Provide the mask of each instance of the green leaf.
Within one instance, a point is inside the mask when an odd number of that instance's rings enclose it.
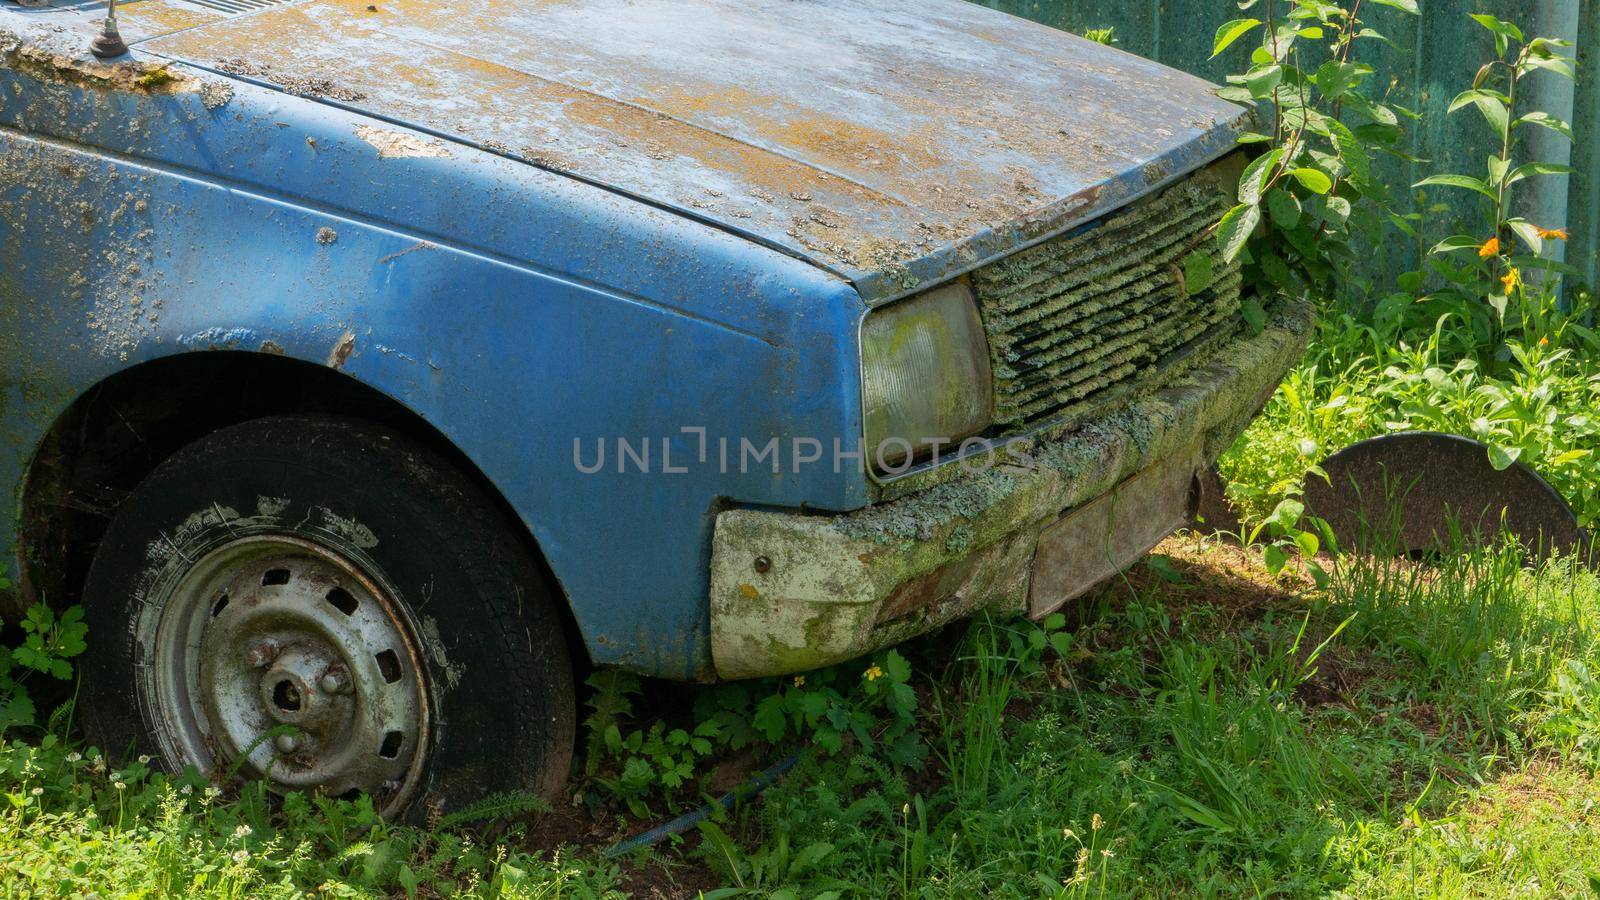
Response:
[[[1470,104],[1474,104],[1484,99],[1501,106],[1509,106],[1509,98],[1500,92],[1481,88],[1473,88],[1461,92],[1455,96],[1447,107],[1447,112],[1452,113]]]
[[[1374,4],[1404,11],[1412,15],[1420,15],[1420,11],[1416,0],[1369,0]]]
[[[1273,99],[1275,90],[1282,83],[1284,75],[1283,66],[1276,64],[1266,66],[1253,69],[1246,75],[1244,82],[1251,95],[1252,99]]]
[[[1318,169],[1307,167],[1299,167],[1289,172],[1305,188],[1317,194],[1326,194],[1332,189],[1332,180],[1327,174]]]
[[[1217,227],[1217,239],[1223,251],[1225,262],[1231,262],[1238,257],[1247,240],[1260,221],[1260,211],[1258,206],[1251,204],[1239,204],[1225,213]]]
[[[1284,289],[1292,289],[1293,276],[1288,265],[1279,255],[1269,250],[1265,250],[1259,254],[1257,262],[1263,274],[1272,285]]]
[[[1282,571],[1289,560],[1289,555],[1284,549],[1276,544],[1265,547],[1263,562],[1269,574],[1275,575]]]
[[[1347,106],[1357,111],[1375,123],[1388,126],[1395,126],[1398,122],[1398,116],[1388,105],[1372,102],[1358,93],[1349,93],[1343,99]]]
[[[1211,284],[1213,280],[1213,264],[1211,255],[1201,251],[1195,251],[1187,255],[1183,261],[1184,288],[1186,294],[1193,295],[1205,291]]]
[[[1575,171],[1571,166],[1541,162],[1531,162],[1519,166],[1512,170],[1506,177],[1506,185],[1513,184],[1528,177],[1571,174]]]
[[[1575,72],[1569,60],[1562,57],[1543,58],[1535,56],[1531,56],[1524,61],[1523,68],[1529,70],[1540,69],[1553,71],[1569,79],[1575,79]]]
[[[1524,243],[1536,256],[1542,252],[1543,240],[1540,236],[1538,227],[1524,219],[1519,219],[1508,220],[1507,225]]]
[[[890,650],[885,657],[885,670],[887,675],[896,682],[903,682],[909,680],[911,673],[911,668],[909,663],[901,654],[894,650]]]
[[[30,698],[20,687],[16,687],[13,694],[0,706],[0,734],[4,734],[13,728],[30,726],[35,723],[36,710]]]
[[[1281,148],[1276,148],[1253,160],[1244,170],[1240,177],[1237,195],[1240,203],[1253,205],[1259,202],[1262,192],[1285,151]]]
[[[1283,229],[1289,229],[1295,227],[1299,222],[1301,214],[1301,208],[1299,200],[1290,192],[1282,189],[1272,189],[1266,197],[1269,216],[1274,225]]]
[[[1332,138],[1341,159],[1350,172],[1351,179],[1358,188],[1370,182],[1370,160],[1365,148],[1353,132],[1340,121],[1329,118],[1328,124]]]
[[[775,742],[782,738],[787,728],[787,721],[781,696],[775,694],[764,699],[758,704],[755,712],[751,719],[751,725],[771,742]]]
[[[1448,107],[1447,112],[1453,112],[1469,104],[1475,105],[1498,136],[1504,138],[1508,130],[1509,106],[1506,98],[1493,92],[1479,89],[1465,91],[1457,95]]]
[[[1427,177],[1413,184],[1413,188],[1434,185],[1456,187],[1475,191],[1491,199],[1495,199],[1495,195],[1481,180],[1458,174],[1440,174]]]
[[[1337,196],[1327,196],[1321,216],[1323,221],[1340,229],[1344,228],[1347,223],[1352,212],[1352,205],[1346,198]]]
[[[1497,445],[1490,445],[1488,455],[1492,467],[1497,471],[1503,471],[1515,463],[1522,453],[1522,447],[1504,447]]]
[[[1338,60],[1328,60],[1319,67],[1314,77],[1318,90],[1329,100],[1336,99],[1346,93],[1360,81],[1360,71],[1356,65]]]
[[[1300,531],[1294,535],[1294,540],[1302,555],[1306,557],[1315,557],[1319,551],[1321,545],[1318,537],[1313,531]]]
[[[1510,160],[1506,158],[1497,156],[1489,156],[1486,161],[1486,169],[1487,177],[1485,181],[1485,185],[1496,185],[1503,184],[1510,167]]]
[[[1292,498],[1285,498],[1276,505],[1266,521],[1286,531],[1297,526],[1304,513],[1304,507],[1303,503]]]
[[[1182,574],[1174,564],[1171,558],[1162,554],[1152,554],[1146,558],[1146,566],[1151,572],[1164,581],[1175,584],[1182,584],[1184,579]]]
[[[1573,132],[1569,123],[1544,111],[1534,111],[1522,116],[1513,123],[1514,127],[1525,125],[1534,125],[1552,130],[1565,136],[1569,141],[1573,139]]]
[[[1242,18],[1226,22],[1217,29],[1214,39],[1212,58],[1220,54],[1229,46],[1243,36],[1261,24],[1261,20],[1253,18]]]
[[[1249,326],[1253,333],[1260,334],[1264,329],[1266,321],[1266,312],[1257,299],[1253,296],[1244,298],[1241,302],[1240,307],[1241,316]]]
[[[1467,250],[1477,251],[1484,241],[1477,237],[1469,235],[1454,235],[1439,242],[1430,250],[1430,254],[1439,254]]]
[[[1513,39],[1519,42],[1524,40],[1523,34],[1519,28],[1512,23],[1488,14],[1470,14],[1471,18],[1495,34]]]

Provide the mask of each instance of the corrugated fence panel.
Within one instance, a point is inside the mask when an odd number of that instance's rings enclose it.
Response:
[[[1573,148],[1573,165],[1577,172],[1570,180],[1568,220],[1572,234],[1568,249],[1568,262],[1578,268],[1585,283],[1600,287],[1600,76],[1595,72],[1600,63],[1600,0],[1583,0],[1579,18],[1578,57],[1580,76],[1575,99],[1574,126],[1578,139]]]
[[[1424,161],[1416,166],[1415,177],[1446,172],[1483,177],[1488,156],[1501,150],[1499,139],[1475,109],[1464,109],[1447,116],[1447,108],[1456,95],[1469,87],[1477,69],[1494,54],[1493,37],[1489,31],[1469,18],[1467,13],[1485,11],[1483,0],[1434,0],[1422,3],[1422,16],[1411,50],[1415,57],[1414,79],[1419,90],[1417,111],[1424,117],[1412,125],[1415,156]],[[1454,187],[1428,187],[1419,190],[1417,207],[1423,214],[1421,251],[1457,231],[1488,236],[1488,200]],[[1494,12],[1501,17],[1525,19],[1524,2],[1496,2],[1502,8]],[[1409,265],[1414,269],[1421,261],[1413,257]]]
[[[1600,0],[1421,0],[1422,16],[1414,17],[1370,3],[1362,17],[1393,40],[1393,49],[1369,41],[1361,51],[1377,71],[1373,84],[1389,91],[1391,101],[1424,114],[1423,122],[1413,124],[1407,153],[1425,162],[1414,164],[1390,156],[1376,160],[1376,167],[1402,208],[1422,212],[1422,239],[1411,241],[1395,233],[1371,269],[1375,288],[1392,283],[1394,274],[1420,266],[1427,247],[1441,237],[1460,230],[1483,231],[1487,211],[1462,190],[1438,188],[1418,192],[1409,186],[1428,173],[1455,171],[1480,176],[1488,156],[1498,151],[1498,140],[1479,117],[1467,110],[1447,117],[1446,107],[1494,50],[1489,33],[1467,17],[1470,12],[1487,12],[1516,21],[1530,34],[1576,20],[1580,78],[1574,94],[1551,94],[1574,89],[1546,81],[1546,96],[1572,102],[1576,138],[1571,159],[1578,176],[1524,185],[1517,209],[1547,228],[1565,223],[1572,236],[1565,248],[1568,262],[1580,269],[1580,283],[1600,282],[1600,92],[1600,80],[1591,73],[1600,49]],[[1114,27],[1118,46],[1221,83],[1227,74],[1246,69],[1249,48],[1242,42],[1217,59],[1209,58],[1214,34],[1220,23],[1242,15],[1228,0],[981,0],[987,6],[1079,33],[1091,28]],[[1545,141],[1540,151],[1548,158],[1558,158],[1566,149]],[[1574,18],[1573,3],[1582,3]]]

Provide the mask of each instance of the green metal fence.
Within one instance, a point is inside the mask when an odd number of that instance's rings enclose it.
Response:
[[[1424,211],[1421,241],[1389,241],[1378,271],[1389,275],[1419,266],[1427,247],[1465,222],[1477,223],[1468,198],[1446,187],[1417,192],[1408,187],[1428,174],[1450,170],[1478,175],[1497,142],[1479,117],[1466,111],[1446,116],[1448,102],[1470,83],[1477,68],[1494,53],[1490,33],[1467,17],[1470,12],[1487,12],[1518,22],[1526,33],[1565,38],[1575,43],[1580,66],[1577,85],[1547,72],[1531,81],[1530,103],[1573,122],[1576,140],[1571,144],[1542,129],[1530,129],[1529,157],[1574,165],[1577,175],[1531,180],[1517,202],[1520,214],[1545,227],[1567,227],[1571,238],[1562,248],[1566,262],[1579,269],[1578,283],[1600,285],[1600,81],[1593,70],[1600,61],[1600,0],[1420,0],[1422,16],[1412,16],[1371,3],[1361,14],[1394,42],[1393,49],[1371,41],[1365,60],[1376,68],[1375,83],[1388,88],[1394,101],[1424,115],[1412,128],[1409,154],[1426,162],[1383,161],[1377,170],[1400,196],[1408,196],[1410,209]],[[1116,46],[1222,83],[1226,74],[1244,71],[1249,50],[1243,40],[1216,59],[1209,58],[1217,26],[1241,15],[1234,0],[979,0],[985,5],[1080,34],[1090,28],[1115,27]]]

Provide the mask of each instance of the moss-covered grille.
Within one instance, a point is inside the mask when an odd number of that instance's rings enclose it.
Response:
[[[996,399],[995,426],[1007,434],[1045,422],[1081,417],[1153,384],[1180,359],[1189,358],[1210,339],[1232,331],[1238,320],[1241,281],[1238,263],[1224,263],[1213,239],[1204,232],[1229,208],[1232,190],[1217,170],[1205,170],[1102,219],[1098,224],[1048,241],[976,271],[972,276],[991,350]],[[1184,258],[1194,250],[1212,254],[1214,281],[1201,292],[1186,293],[1179,274]]]

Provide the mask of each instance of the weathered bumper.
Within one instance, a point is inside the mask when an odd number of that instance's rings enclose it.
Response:
[[[832,516],[749,510],[724,511],[717,519],[711,569],[712,655],[719,678],[734,679],[801,671],[853,658],[982,609],[1043,615],[1131,562],[1164,537],[1188,510],[1191,479],[1234,441],[1302,352],[1311,328],[1312,312],[1308,303],[1280,301],[1263,332],[1225,344],[1207,362],[1114,413],[1044,438],[1027,450],[1032,464],[1008,463],[853,513]]]

